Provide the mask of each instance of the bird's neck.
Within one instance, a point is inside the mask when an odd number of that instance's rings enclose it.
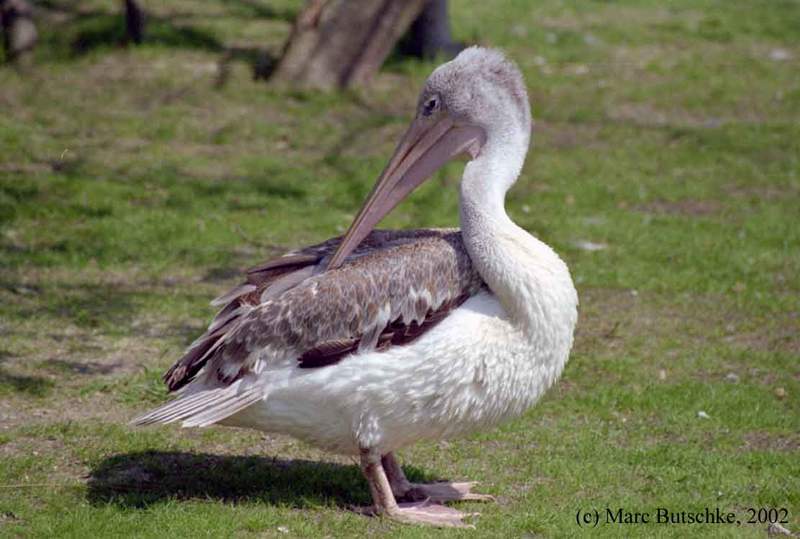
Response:
[[[480,156],[467,165],[461,184],[460,216],[463,240],[476,269],[512,319],[528,335],[540,339],[555,339],[552,343],[539,343],[544,346],[570,346],[577,315],[577,295],[566,265],[552,249],[517,225],[507,216],[504,203],[506,191],[515,181],[522,167],[528,143],[527,136],[496,149],[487,144],[482,150]]]

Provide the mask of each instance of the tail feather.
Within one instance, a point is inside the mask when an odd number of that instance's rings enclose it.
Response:
[[[213,391],[204,391],[182,398],[178,398],[134,419],[132,423],[136,425],[144,425],[158,423],[167,424],[191,416],[192,414],[199,413],[227,396],[223,392],[218,392],[217,394]]]
[[[240,382],[226,387],[203,390],[182,396],[132,420],[131,424],[141,426],[158,423],[166,424],[181,420],[184,427],[199,426],[207,426],[222,420],[256,402],[262,398],[262,389],[255,387],[250,387],[239,393]]]
[[[202,427],[209,426],[231,416],[256,402],[262,398],[261,391],[257,388],[250,388],[249,390],[237,395],[233,399],[228,399],[217,405],[208,408],[200,414],[194,415],[184,420],[182,424],[183,427]]]

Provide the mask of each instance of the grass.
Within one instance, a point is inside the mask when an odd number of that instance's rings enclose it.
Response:
[[[300,2],[173,2],[151,10],[151,41],[138,48],[121,48],[117,1],[40,2],[40,45],[28,70],[0,69],[0,525],[0,535],[25,537],[176,536],[296,537],[476,535],[469,531],[434,531],[357,516],[346,507],[369,502],[366,487],[353,463],[284,437],[240,430],[130,429],[126,420],[166,397],[158,376],[202,329],[212,313],[206,302],[238,280],[242,270],[287,248],[320,240],[344,231],[411,115],[417,91],[434,64],[393,58],[369,90],[332,94],[278,91],[252,78],[253,65],[266,53],[278,53]],[[736,512],[743,525],[599,525],[591,535],[764,537],[766,524],[747,524],[747,508],[786,508],[789,530],[800,531],[800,86],[800,4],[794,1],[649,0],[505,2],[452,1],[452,23],[458,38],[504,47],[525,71],[536,121],[534,150],[507,204],[513,219],[554,246],[570,265],[581,296],[581,315],[575,349],[562,379],[538,406],[518,420],[465,439],[415,445],[401,453],[408,473],[416,479],[471,478],[500,500],[496,505],[462,504],[483,514],[475,520],[481,537],[584,536],[575,519],[577,510],[694,511],[707,507]],[[392,214],[387,227],[455,225],[460,167],[453,164]]]

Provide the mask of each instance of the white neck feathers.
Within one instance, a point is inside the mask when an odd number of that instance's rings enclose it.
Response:
[[[505,192],[515,181],[522,167],[527,150],[528,136],[508,137],[503,145],[486,143],[479,157],[467,164],[462,181],[460,215],[463,239],[475,267],[517,326],[540,346],[570,349],[577,316],[577,295],[566,265],[551,248],[511,221],[504,208]]]

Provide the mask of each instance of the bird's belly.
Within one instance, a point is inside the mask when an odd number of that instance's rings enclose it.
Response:
[[[558,377],[566,360],[566,353],[559,350],[543,350],[511,324],[496,298],[487,292],[470,299],[433,329],[413,343],[383,351],[353,355],[335,365],[316,369],[293,369],[269,374],[265,399],[228,419],[224,423],[289,434],[332,451],[357,454],[359,447],[379,447],[384,453],[425,438],[446,438],[486,427],[520,414],[535,402]]]

